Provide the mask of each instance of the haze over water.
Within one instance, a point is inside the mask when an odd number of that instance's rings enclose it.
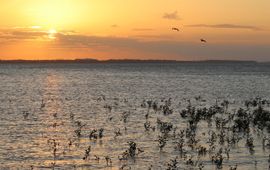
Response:
[[[127,141],[135,140],[138,146],[145,151],[137,157],[136,161],[128,160],[127,164],[133,169],[147,169],[151,164],[156,169],[164,169],[167,165],[167,161],[180,154],[174,151],[173,142],[168,142],[161,153],[156,140],[158,131],[149,134],[144,128],[146,109],[141,107],[142,101],[147,100],[158,101],[171,98],[172,102],[173,114],[166,116],[151,112],[149,120],[154,126],[158,117],[162,120],[171,121],[180,129],[186,127],[186,121],[180,117],[179,111],[187,106],[186,100],[190,99],[193,105],[209,106],[215,104],[216,100],[221,101],[225,99],[229,100],[235,108],[244,107],[243,100],[259,97],[270,99],[270,68],[268,64],[232,64],[220,63],[216,64],[202,63],[136,63],[70,64],[60,63],[28,64],[0,64],[0,71],[0,169],[31,169],[43,169],[55,167],[57,169],[71,169],[76,167],[80,169],[119,169],[123,163],[118,160],[118,156],[128,148]],[[231,159],[224,162],[224,169],[228,169],[230,165],[238,164],[238,169],[254,169],[254,162],[257,161],[257,169],[266,169],[268,165],[268,158],[269,150],[263,151],[261,142],[262,136],[255,136],[255,155],[250,155],[243,142],[231,151]],[[94,129],[104,128],[104,138],[96,140],[89,140],[89,132]],[[205,142],[206,138],[200,134],[209,130],[206,123],[201,123],[198,132],[199,138]],[[77,138],[74,132],[77,128],[78,121],[86,125],[82,128],[81,137]],[[203,158],[205,169],[215,169],[208,157]],[[86,149],[91,144],[90,160],[86,161],[82,159]],[[53,155],[52,144],[53,139],[58,144],[55,159]],[[113,161],[112,167],[108,167],[104,158],[107,154]],[[122,112],[130,112],[126,124],[122,120]],[[207,101],[201,103],[193,99],[198,95]],[[117,128],[121,129],[122,135],[114,138]],[[100,156],[100,161],[93,160],[94,155]],[[105,106],[113,106],[110,113]],[[180,161],[181,167],[187,167],[184,163]],[[69,140],[74,141],[69,148]],[[45,106],[41,108],[43,102]]]

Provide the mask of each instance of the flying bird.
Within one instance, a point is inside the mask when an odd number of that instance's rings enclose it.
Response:
[[[180,31],[179,28],[173,27],[172,30],[175,31]]]
[[[201,42],[206,43],[208,42],[204,39],[200,39]]]

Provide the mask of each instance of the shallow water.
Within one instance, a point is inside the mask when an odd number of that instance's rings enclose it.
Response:
[[[153,100],[172,99],[173,114],[168,116],[150,110],[149,121],[154,126],[158,117],[164,121],[170,121],[180,129],[185,129],[187,122],[179,116],[179,111],[187,106],[187,99],[191,99],[192,105],[207,106],[215,104],[216,100],[220,101],[227,98],[232,104],[232,108],[244,107],[243,100],[259,97],[269,99],[270,93],[270,65],[262,64],[209,64],[205,63],[167,64],[150,63],[140,64],[117,63],[105,64],[0,64],[0,169],[46,169],[50,168],[61,169],[118,169],[125,163],[133,169],[146,169],[152,165],[154,169],[165,169],[169,161],[180,154],[175,150],[173,141],[168,141],[163,150],[159,151],[157,139],[159,132],[146,132],[144,128],[145,118],[148,109],[141,107],[143,100]],[[243,142],[231,150],[231,156],[229,160],[224,160],[224,169],[229,169],[229,166],[237,164],[239,169],[267,169],[269,150],[262,150],[262,136],[254,132],[255,153],[251,155]],[[128,149],[127,141],[135,141],[138,147],[145,151],[138,155],[135,160],[119,161],[118,156]],[[206,122],[199,123],[198,137],[201,145],[206,145],[209,129]],[[104,128],[104,138],[95,140],[89,140],[90,130]],[[206,169],[216,169],[207,155],[201,159]],[[80,139],[74,132],[78,127],[76,121],[86,125],[82,129]],[[88,146],[91,146],[90,159],[86,161],[82,159]],[[179,159],[178,167],[190,169],[183,160]],[[112,160],[112,166],[107,166],[104,156],[109,156]],[[207,101],[202,103],[194,100],[194,96],[200,96]],[[125,124],[122,119],[123,112],[130,112]],[[123,135],[116,137],[114,133],[118,128]],[[56,151],[54,156],[52,140],[56,141]],[[100,156],[100,161],[94,160],[94,155]],[[103,106],[112,106],[111,112]],[[190,150],[189,155],[197,155]],[[68,141],[73,141],[70,147]],[[45,107],[40,108],[43,102]],[[24,112],[29,114],[24,117]],[[269,135],[266,131],[263,135]]]

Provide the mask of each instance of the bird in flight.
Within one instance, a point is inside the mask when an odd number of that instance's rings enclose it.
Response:
[[[175,31],[180,31],[179,28],[173,27],[172,30]]]
[[[204,39],[201,39],[199,40],[203,43],[207,43],[208,42]]]

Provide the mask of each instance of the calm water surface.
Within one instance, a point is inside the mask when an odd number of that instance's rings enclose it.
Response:
[[[175,150],[173,141],[168,141],[163,150],[159,151],[157,139],[159,132],[145,132],[144,126],[147,109],[141,107],[143,100],[159,101],[171,98],[172,102],[173,114],[168,116],[150,111],[149,120],[154,127],[158,118],[164,121],[170,121],[180,129],[185,129],[187,122],[180,117],[179,111],[187,106],[187,99],[191,99],[192,105],[207,106],[212,105],[217,101],[228,100],[232,103],[232,107],[244,107],[243,100],[258,97],[269,99],[270,93],[270,65],[262,64],[209,64],[205,63],[197,64],[168,64],[148,63],[143,64],[113,63],[111,64],[0,64],[0,169],[115,169],[119,169],[123,164],[127,164],[132,169],[146,169],[152,165],[154,169],[165,169],[169,161],[180,154]],[[225,159],[223,169],[229,169],[229,166],[237,164],[239,169],[267,169],[269,150],[262,150],[262,136],[254,134],[255,153],[251,155],[245,145],[245,140],[231,150],[231,156],[230,160]],[[119,161],[117,157],[129,148],[127,142],[133,140],[144,152],[138,155],[135,160]],[[207,146],[208,130],[207,123],[201,122],[198,131],[199,144]],[[95,140],[89,140],[90,130],[104,128],[104,138]],[[201,158],[205,169],[215,169],[208,155]],[[78,129],[78,122],[84,125],[81,129],[81,136],[79,139],[74,131]],[[82,160],[89,145],[91,148],[89,160]],[[178,168],[190,169],[180,158]],[[112,160],[112,166],[106,166],[105,156],[109,156]],[[202,103],[195,100],[194,96],[200,96],[207,101]],[[126,123],[122,121],[124,112],[129,113]],[[191,151],[187,153],[196,160],[196,154]],[[122,135],[115,137],[117,129],[121,130]],[[95,160],[94,154],[100,157],[99,161]],[[106,106],[112,106],[111,113]],[[54,153],[54,141],[57,149]]]

